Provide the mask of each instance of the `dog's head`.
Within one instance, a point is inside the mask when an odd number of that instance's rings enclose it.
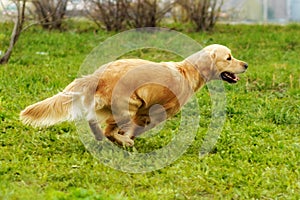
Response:
[[[205,47],[203,50],[208,53],[211,59],[212,63],[211,68],[212,66],[212,72],[214,72],[214,77],[213,75],[212,79],[221,79],[227,82],[232,83],[236,83],[239,79],[237,75],[238,74],[243,73],[247,70],[248,66],[246,62],[236,59],[232,56],[231,51],[230,49],[224,46],[216,44]]]
[[[239,79],[237,75],[246,71],[248,67],[247,63],[234,58],[231,53],[230,49],[222,45],[217,44],[213,44],[206,47],[200,51],[194,54],[187,58],[188,62],[194,65],[198,69],[202,76],[206,81],[221,79],[227,82],[232,83],[236,83]]]

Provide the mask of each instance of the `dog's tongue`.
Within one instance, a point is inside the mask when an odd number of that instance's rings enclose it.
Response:
[[[239,77],[236,75],[232,73],[228,73],[232,80],[237,81],[239,80]]]
[[[223,80],[228,82],[231,83],[236,83],[239,79],[239,77],[232,73],[228,72],[223,72],[221,75],[221,76]]]
[[[229,73],[229,77],[230,76],[232,80],[237,82],[237,81],[241,79],[236,75],[232,73]]]
[[[241,79],[237,76],[236,75],[234,80],[237,81]]]

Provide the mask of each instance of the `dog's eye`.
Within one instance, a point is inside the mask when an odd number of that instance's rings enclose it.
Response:
[[[227,59],[228,61],[232,61],[230,60],[232,59],[230,55]]]

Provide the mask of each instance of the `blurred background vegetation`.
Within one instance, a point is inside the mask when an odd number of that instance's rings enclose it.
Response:
[[[0,21],[13,21],[15,26],[12,31],[10,43],[4,53],[0,53],[0,64],[4,64],[8,62],[14,46],[22,32],[34,25],[39,25],[46,30],[55,30],[64,31],[68,28],[63,24],[67,19],[86,20],[91,20],[96,26],[95,31],[101,30],[112,31],[120,31],[134,28],[164,26],[164,24],[173,24],[172,29],[180,29],[184,25],[189,31],[200,32],[213,30],[217,22],[230,23],[265,23],[269,22],[284,23],[294,21],[300,21],[300,14],[296,11],[300,9],[300,0],[233,0],[0,0]]]

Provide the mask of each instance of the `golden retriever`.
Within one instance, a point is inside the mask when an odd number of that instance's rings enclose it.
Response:
[[[185,104],[192,94],[198,90],[207,82],[212,80],[221,79],[230,83],[236,83],[239,79],[236,74],[245,72],[248,67],[248,63],[235,59],[232,55],[230,49],[222,45],[214,44],[206,47],[180,62],[162,62],[158,63],[140,59],[122,59],[106,64],[102,66],[92,74],[76,79],[71,83],[61,92],[53,96],[42,101],[29,106],[20,113],[20,118],[23,123],[35,126],[49,126],[64,121],[69,121],[81,118],[85,118],[88,122],[91,129],[94,135],[97,140],[102,140],[105,135],[110,140],[122,145],[131,146],[135,145],[133,139],[140,134],[152,128],[163,121],[179,112],[181,107]],[[103,123],[105,128],[104,133],[100,128]]]

